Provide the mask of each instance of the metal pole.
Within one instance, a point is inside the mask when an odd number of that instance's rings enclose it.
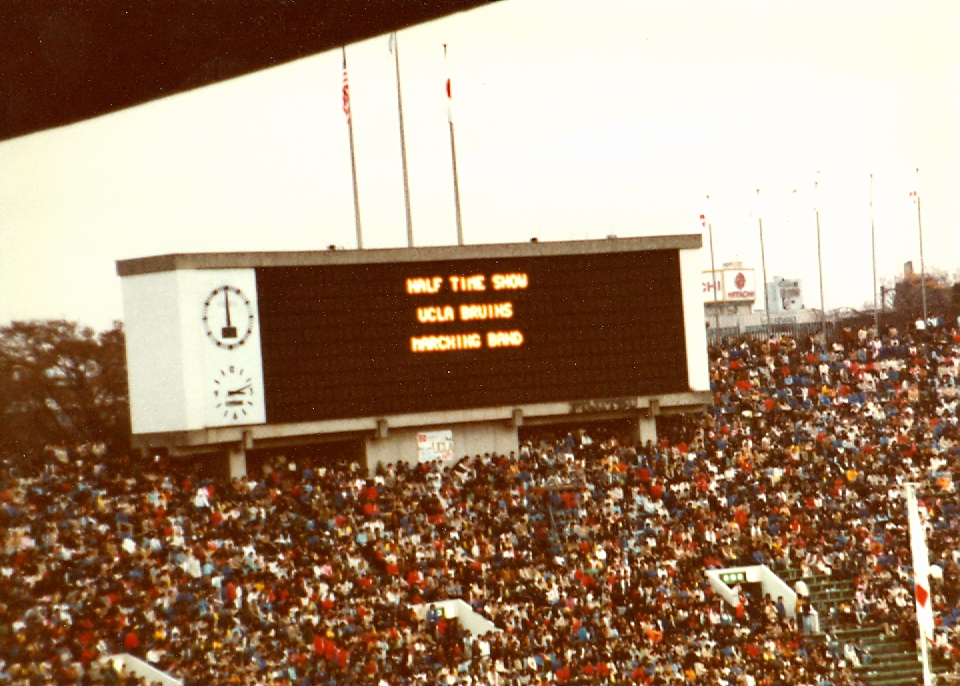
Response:
[[[711,270],[712,288],[714,292],[714,299],[715,325],[718,330],[719,328],[719,312],[718,297],[716,283],[716,275],[714,259],[714,246],[712,230],[712,224],[708,222],[708,227],[710,243],[711,259]]]
[[[401,85],[399,62],[399,52],[398,39],[395,31],[392,35],[393,40],[392,43],[395,60],[397,87],[398,112],[400,135],[404,192],[406,224],[408,247],[413,247],[413,235],[407,163],[402,106]]]
[[[928,314],[924,256],[920,201],[919,182],[917,185],[916,197],[917,209],[918,227],[920,247],[921,275],[921,286],[924,326],[927,325]],[[919,170],[917,167],[916,172],[919,178]]]
[[[707,214],[701,215],[701,225],[706,224],[709,234],[711,265],[711,289],[713,290],[714,300],[715,326],[719,330],[719,312],[717,286],[716,273],[714,257],[714,243],[712,231],[712,223],[708,222],[709,206],[709,202],[710,198],[708,194],[706,197],[708,207],[704,209]]]
[[[934,620],[929,575],[929,555],[923,523],[920,518],[916,493],[916,484],[907,482],[903,485],[908,517],[908,529],[911,551],[911,559],[915,590],[915,606],[921,652],[923,682],[924,686],[932,686],[935,682],[931,667],[928,645],[933,639]],[[921,599],[921,591],[926,595]]]
[[[454,126],[452,118],[452,112],[449,108],[451,97],[451,86],[449,76],[446,83],[448,103],[448,117],[452,159],[452,166],[456,215],[457,237],[459,246],[464,246],[459,190],[457,164],[454,131]],[[444,58],[446,66],[447,44],[444,44]]]
[[[760,241],[762,265],[763,281],[764,300],[766,316],[767,334],[770,335],[770,319],[769,298],[767,286],[767,276],[765,260],[765,254],[762,223],[762,219],[758,208],[758,218]],[[758,198],[761,190],[757,189]]]
[[[347,77],[347,68],[345,46],[342,47],[343,65],[343,105],[347,118],[349,133],[351,163],[352,171],[353,193],[355,212],[355,218],[357,242],[358,250],[363,248],[358,191],[354,138],[354,132],[352,122],[352,111],[349,96],[349,89]]]
[[[825,322],[825,303],[823,283],[822,257],[821,242],[821,235],[819,215],[818,202],[818,181],[815,181],[815,207],[816,227],[817,239],[818,261],[819,282],[821,306],[821,320]]]
[[[875,231],[875,227],[873,207],[873,175],[871,172],[870,177],[870,211],[871,233],[872,262],[873,276],[873,294],[875,318],[875,326],[878,336],[880,331],[879,311],[877,305],[877,275],[876,254]]]
[[[454,125],[451,119],[449,124],[452,158],[452,164],[456,213],[457,238],[459,246],[464,246],[461,212],[456,156],[454,132]]]

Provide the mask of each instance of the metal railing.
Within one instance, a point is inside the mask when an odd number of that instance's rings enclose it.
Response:
[[[721,327],[712,327],[707,330],[708,345],[728,344],[748,340],[764,340],[774,337],[788,336],[798,341],[820,336],[821,344],[831,344],[842,339],[845,329],[854,335],[861,329],[872,330],[876,328],[877,316],[872,312],[860,312],[853,310],[843,310],[831,313],[823,320],[800,322],[777,322]],[[911,317],[899,312],[884,312],[880,318],[880,330],[885,332],[892,327],[903,332],[913,329],[913,321]]]

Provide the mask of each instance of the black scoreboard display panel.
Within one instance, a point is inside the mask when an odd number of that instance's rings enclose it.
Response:
[[[679,250],[653,250],[589,254],[549,255],[355,264],[256,267],[267,420],[270,424],[344,418],[670,393],[688,390],[688,383]]]

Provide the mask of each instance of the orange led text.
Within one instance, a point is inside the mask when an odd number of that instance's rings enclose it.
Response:
[[[415,277],[406,279],[406,292],[411,295],[420,294],[436,294],[441,289],[443,282],[443,277],[437,276],[432,277]]]
[[[491,348],[508,347],[519,347],[523,345],[524,339],[522,332],[516,330],[511,331],[495,331],[487,332],[486,336],[487,340],[487,347]]]
[[[501,303],[481,304],[462,304],[459,306],[460,320],[465,321],[495,319],[509,319],[513,317],[513,305],[510,301]]]
[[[417,308],[417,318],[419,322],[424,324],[429,323],[439,323],[453,321],[455,320],[455,309],[451,306],[430,306]]]
[[[486,290],[485,276],[481,274],[469,276],[450,276],[449,279],[451,287],[454,292],[477,292]]]
[[[410,337],[410,344],[413,353],[430,352],[440,352],[478,349],[482,347],[482,339],[479,333],[469,333],[465,334],[429,335]]]
[[[529,284],[529,279],[527,273],[510,273],[506,274],[493,274],[491,278],[493,285],[493,289],[497,291],[504,290],[515,290],[526,289]]]

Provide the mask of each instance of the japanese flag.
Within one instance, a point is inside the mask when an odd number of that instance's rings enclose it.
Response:
[[[445,95],[446,99],[445,104],[445,110],[447,115],[448,121],[452,122],[452,98],[451,81],[447,64],[447,44],[444,44],[444,54],[445,80]]]
[[[914,591],[918,623],[923,636],[928,640],[932,640],[933,636],[934,623],[929,578],[929,556],[926,541],[926,535],[925,528],[921,520],[916,497],[915,487],[912,483],[904,486],[906,493],[909,531],[911,547],[914,584]]]

